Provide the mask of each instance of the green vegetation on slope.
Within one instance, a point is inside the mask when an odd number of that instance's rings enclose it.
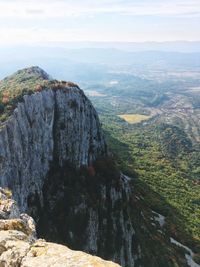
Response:
[[[171,132],[173,128],[162,125],[155,127],[150,126],[145,128],[140,125],[132,129],[129,127],[118,127],[113,123],[107,122],[104,117],[104,127],[110,147],[115,153],[119,159],[119,163],[125,172],[137,172],[140,179],[144,181],[156,192],[165,198],[166,202],[178,209],[180,213],[184,216],[185,221],[179,222],[174,213],[171,220],[179,223],[176,225],[184,230],[189,234],[192,234],[193,238],[200,239],[200,208],[199,204],[200,198],[200,187],[191,176],[191,165],[195,166],[189,161],[193,159],[194,155],[192,154],[190,141],[183,136],[183,141],[179,133],[179,140],[173,140],[173,136],[169,139],[165,140],[166,136],[171,129]],[[157,211],[165,214],[168,213],[168,209],[157,203],[156,206]],[[167,152],[169,158],[165,157]],[[197,173],[198,168],[197,166],[196,171]],[[121,145],[119,146],[119,141]]]
[[[135,193],[140,195],[140,199],[137,203],[136,207],[142,206],[133,212],[136,232],[140,233],[139,241],[143,243],[142,251],[145,251],[145,259],[144,266],[174,266],[182,267],[188,265],[180,260],[176,261],[178,255],[174,254],[175,245],[166,242],[167,238],[172,237],[193,249],[196,253],[200,251],[200,135],[199,120],[200,116],[199,93],[199,73],[195,73],[192,65],[193,71],[188,71],[181,65],[174,72],[174,65],[158,67],[153,65],[147,70],[144,65],[140,70],[139,65],[143,61],[140,57],[140,62],[134,69],[131,65],[126,67],[119,63],[107,69],[109,76],[103,75],[104,79],[96,75],[96,79],[87,77],[86,90],[94,90],[106,96],[102,97],[88,95],[100,115],[110,148],[114,153],[122,170],[131,177],[139,177],[134,179]],[[141,211],[146,211],[147,206],[165,216],[167,221],[165,226],[166,234],[164,241],[151,226],[151,221],[148,215],[144,226],[144,218],[140,216]],[[129,124],[116,115],[121,114],[139,114],[153,117],[137,126]],[[182,260],[186,251],[182,251]],[[164,262],[159,262],[159,258],[163,258]],[[199,259],[199,254],[196,254],[195,259]]]
[[[139,125],[135,126],[129,125],[121,121],[117,117],[102,115],[101,118],[109,146],[117,158],[119,165],[123,172],[130,176],[138,178],[135,181],[135,190],[136,194],[140,194],[145,206],[146,206],[166,217],[165,233],[168,238],[172,237],[193,249],[195,253],[199,253],[200,247],[200,185],[197,179],[199,170],[199,163],[200,153],[192,148],[192,144],[183,131],[174,126],[164,124],[152,125]],[[151,247],[155,249],[156,242],[148,241],[149,245],[145,242],[144,247]],[[163,245],[167,252],[169,248],[165,241],[159,240]],[[146,240],[145,233],[141,233],[140,241]],[[146,259],[151,257],[151,252],[146,250]],[[168,266],[185,266],[180,264],[165,265]],[[150,229],[153,238],[155,230]],[[158,253],[163,253],[160,246]],[[158,238],[156,232],[154,238]],[[138,228],[138,233],[142,230]],[[173,252],[173,248],[168,257]],[[139,224],[136,223],[136,229]],[[140,200],[139,205],[142,205]]]
[[[28,94],[29,95],[35,92],[39,92],[46,89],[52,89],[56,90],[68,87],[78,87],[77,85],[71,82],[52,80],[48,74],[38,67],[32,67],[21,70],[10,76],[1,81],[0,82],[0,122],[5,121],[11,115],[13,111],[16,107],[18,102],[23,102],[23,96]]]

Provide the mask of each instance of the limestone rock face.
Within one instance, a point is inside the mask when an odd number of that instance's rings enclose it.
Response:
[[[0,186],[11,189],[14,198],[17,202],[21,211],[30,214],[37,223],[37,230],[41,237],[51,241],[69,245],[72,249],[84,251],[93,255],[97,255],[105,259],[117,262],[123,266],[130,267],[134,266],[136,258],[139,258],[139,246],[135,240],[135,234],[132,216],[132,194],[131,185],[126,177],[121,174],[109,158],[104,138],[96,111],[82,91],[76,86],[69,87],[70,83],[61,82],[65,86],[60,88],[51,87],[39,88],[39,92],[24,95],[9,119],[0,125]],[[0,222],[0,231],[10,230],[7,237],[10,241],[10,234],[15,236],[20,232],[20,237],[23,242],[23,252],[28,257],[32,257],[28,251],[26,238],[35,238],[34,222],[27,214],[20,214],[15,202],[9,201],[8,210],[0,206],[0,215],[4,222]],[[49,77],[38,68],[23,71],[29,75],[21,78],[19,71],[18,78],[24,80],[34,78],[34,73],[39,74],[40,79]],[[45,244],[46,252],[39,256],[42,261],[47,258],[53,245]],[[28,261],[37,264],[37,259],[26,260],[22,255],[24,266],[29,266]],[[56,251],[64,248],[55,246]],[[58,261],[62,267],[62,257]],[[7,258],[12,257],[12,253],[7,256]],[[20,88],[21,84],[15,83]],[[67,254],[73,253],[68,250]]]
[[[70,162],[75,166],[88,165],[98,157],[106,154],[106,147],[96,112],[89,101],[80,89],[76,88],[67,88],[60,90],[47,90],[29,95],[24,95],[24,103],[19,103],[12,116],[0,129],[0,186],[10,188],[22,211],[26,211],[28,202],[32,194],[37,195],[40,203],[42,204],[42,189],[46,175],[49,169],[50,162],[55,161],[61,166],[65,161]]]
[[[6,190],[0,189],[0,201],[1,209],[4,209],[7,219],[0,219],[0,266],[9,267],[36,267],[40,266],[47,267],[70,267],[77,266],[84,267],[82,266],[101,267],[119,267],[119,265],[111,262],[105,261],[101,259],[82,252],[70,250],[68,247],[52,243],[49,243],[44,240],[36,240],[35,229],[35,225],[33,219],[26,214],[22,214],[18,219],[18,209],[15,201],[11,199]],[[14,212],[14,205],[16,212],[11,215],[10,211]]]

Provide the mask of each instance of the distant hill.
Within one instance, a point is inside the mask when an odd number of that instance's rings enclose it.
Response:
[[[119,65],[128,65],[143,69],[169,69],[174,70],[178,69],[195,70],[200,68],[200,51],[197,49],[188,49],[188,53],[169,51],[164,49],[161,47],[155,45],[156,49],[152,47],[152,45],[145,45],[145,51],[138,51],[137,49],[129,51],[124,48],[125,44],[119,46],[107,47],[100,47],[92,45],[87,47],[80,47],[74,46],[74,48],[69,47],[69,43],[64,46],[43,46],[5,47],[0,47],[0,60],[2,68],[0,70],[0,79],[15,71],[17,69],[25,68],[29,65],[39,65],[53,75],[63,80],[66,76],[70,79],[76,79],[81,71],[85,75],[89,75],[88,73],[95,68],[99,66],[103,66],[107,65],[115,67]],[[57,67],[55,68],[55,63]]]

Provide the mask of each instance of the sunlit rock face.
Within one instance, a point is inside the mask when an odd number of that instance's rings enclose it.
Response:
[[[40,202],[42,205],[42,189],[46,175],[49,169],[50,162],[56,161],[58,165],[62,166],[64,162],[71,162],[74,166],[79,167],[82,165],[88,165],[98,157],[106,154],[106,147],[103,135],[99,125],[99,121],[96,112],[89,101],[80,89],[76,88],[66,88],[58,91],[47,90],[28,96],[24,96],[24,103],[19,103],[13,115],[0,130],[0,183],[2,187],[10,187],[23,212],[27,209],[28,198],[33,194],[37,194]]]

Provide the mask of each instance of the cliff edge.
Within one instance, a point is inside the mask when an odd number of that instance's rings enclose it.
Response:
[[[31,217],[26,214],[20,214],[19,209],[15,201],[11,198],[12,196],[11,191],[0,188],[0,266],[9,267],[33,267],[42,266],[46,267],[50,266],[59,267],[71,267],[75,266],[80,267],[86,266],[99,267],[119,267],[119,265],[111,262],[105,261],[98,257],[92,256],[83,252],[78,251],[74,251],[65,246],[47,242],[45,240],[36,238],[35,222]]]

